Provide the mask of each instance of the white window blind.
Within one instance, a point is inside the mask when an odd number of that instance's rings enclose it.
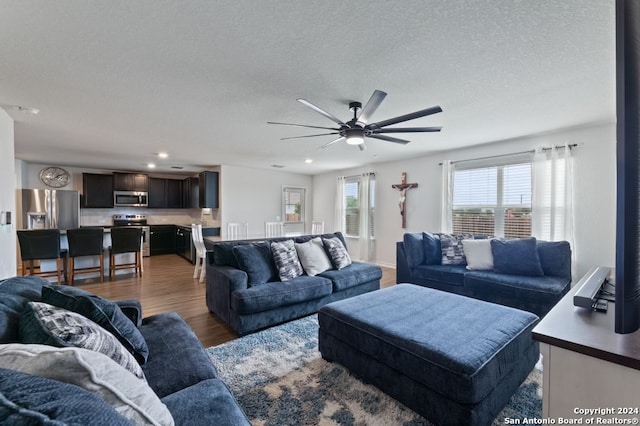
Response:
[[[452,199],[452,232],[457,233],[467,233],[480,235],[514,237],[531,236],[532,167],[530,155],[507,158],[485,159],[481,161],[467,161],[453,164],[452,173],[453,190]]]

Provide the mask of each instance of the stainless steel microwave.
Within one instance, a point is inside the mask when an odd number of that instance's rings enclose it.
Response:
[[[148,192],[128,191],[114,191],[114,207],[148,207]]]

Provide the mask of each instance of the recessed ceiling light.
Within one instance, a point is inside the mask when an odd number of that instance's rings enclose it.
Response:
[[[153,163],[148,163],[147,166],[149,168],[154,168],[157,166]]]
[[[39,113],[39,109],[34,108],[30,107],[22,106],[14,106],[13,108],[14,110],[28,114],[31,114],[36,115]]]
[[[282,168],[286,167],[284,165],[274,164],[270,167],[277,168]]]
[[[168,153],[164,152],[159,152],[158,155],[159,158],[168,158]]]
[[[313,159],[309,158],[307,158],[303,161],[308,164],[313,162]]]

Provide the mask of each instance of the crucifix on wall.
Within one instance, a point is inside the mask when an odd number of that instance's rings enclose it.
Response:
[[[401,184],[393,184],[392,188],[399,190],[400,196],[399,203],[400,213],[402,217],[402,228],[406,228],[406,219],[405,210],[406,196],[406,192],[410,189],[418,187],[418,183],[407,183],[407,175],[404,171],[401,176]]]

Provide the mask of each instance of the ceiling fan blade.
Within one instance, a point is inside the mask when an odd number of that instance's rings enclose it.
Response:
[[[413,128],[396,128],[376,129],[372,129],[373,134],[390,133],[408,133],[431,132],[437,132],[441,131],[442,127],[415,127]]]
[[[290,123],[274,122],[270,122],[270,121],[266,124],[271,124],[284,125],[301,127],[310,128],[322,129],[331,130],[341,130],[338,128],[333,128],[317,126],[308,125],[294,124]]]
[[[442,109],[438,106],[433,107],[389,119],[375,123],[372,123],[366,126],[366,128],[373,129],[380,128],[398,123],[415,119],[429,115],[437,113],[442,112]]]
[[[366,125],[369,121],[371,117],[375,112],[378,108],[385,97],[386,97],[387,93],[379,90],[375,90],[369,100],[365,106],[362,110],[357,120],[361,125]]]
[[[323,149],[331,145],[341,141],[345,138],[341,136],[341,137],[338,138],[320,147],[322,149]]]
[[[294,139],[305,138],[321,136],[330,135],[339,134],[339,132],[330,132],[332,133],[316,134],[312,135],[308,135],[293,137],[288,137],[282,138],[279,140],[285,140]]]
[[[299,98],[297,101],[317,112],[323,115],[341,126],[346,126],[344,122],[343,122],[339,119],[331,114],[318,107],[305,99]]]
[[[360,151],[364,151],[367,148],[364,142],[362,143],[357,145]]]
[[[409,143],[410,141],[402,139],[386,136],[377,134],[373,134],[368,136],[368,137],[382,140],[395,143],[402,144],[404,145]]]

